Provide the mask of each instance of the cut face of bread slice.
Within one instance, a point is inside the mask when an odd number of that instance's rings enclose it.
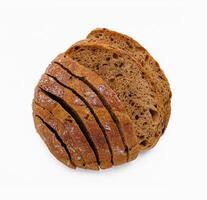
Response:
[[[34,118],[39,118],[48,127],[50,127],[57,138],[57,139],[62,140],[62,145],[66,150],[70,158],[74,164],[72,165],[82,168],[98,170],[98,166],[96,158],[94,153],[84,135],[79,128],[72,116],[65,111],[58,103],[54,101],[43,92],[40,88],[36,88],[35,97],[33,103],[33,112]],[[39,131],[40,137],[45,132]],[[54,146],[57,147],[54,153],[58,151],[58,146]],[[55,154],[55,155],[59,160],[59,156]],[[45,141],[48,139],[43,136]]]
[[[85,103],[71,90],[55,80],[53,77],[47,75],[43,75],[38,85],[43,91],[44,93],[59,104],[75,119],[81,130],[83,132],[95,154],[98,164],[102,170],[103,169],[108,168],[112,166],[111,155],[106,139],[103,133],[96,120]]]
[[[53,77],[56,81],[68,88],[76,94],[88,107],[96,119],[97,122],[105,135],[105,137],[109,146],[111,154],[112,154],[112,159],[113,165],[119,165],[127,162],[127,154],[125,150],[125,147],[118,129],[112,119],[109,113],[93,90],[90,89],[90,87],[78,78],[70,73],[67,68],[65,68],[60,64],[52,63],[48,68],[46,72],[49,76]],[[89,73],[88,76],[90,75]]]
[[[93,109],[102,124],[108,123],[107,126],[104,126],[104,129],[106,129],[109,137],[109,142],[111,146],[114,157],[114,165],[119,164],[119,162],[123,162],[126,158],[120,160],[120,158],[115,159],[122,151],[122,147],[120,139],[117,132],[119,131],[120,136],[128,155],[128,161],[132,160],[136,158],[139,152],[139,147],[136,135],[135,134],[132,123],[125,109],[116,94],[106,83],[103,79],[95,73],[90,70],[67,57],[68,58],[64,57],[64,54],[61,54],[55,59],[53,63],[58,63],[63,70],[61,70],[62,73],[61,76],[57,75],[60,78],[64,79],[65,83],[76,89],[87,101]],[[58,73],[56,72],[49,68],[47,72],[54,75]],[[66,72],[62,72],[64,70],[67,71],[67,76],[73,77],[72,79],[66,80]]]
[[[142,64],[142,67],[146,69],[148,72],[153,82],[153,83],[157,85],[160,93],[161,94],[164,106],[165,118],[165,122],[164,120],[165,125],[163,128],[163,132],[167,125],[169,120],[171,109],[170,103],[171,99],[171,92],[169,84],[167,79],[164,73],[161,69],[159,65],[147,51],[147,50],[143,48],[140,44],[130,37],[126,35],[113,31],[103,28],[99,28],[101,29],[96,29],[90,32],[87,38],[90,39],[97,41],[106,43],[113,46],[113,47],[122,49],[122,50],[126,51],[135,58],[138,62]]]
[[[144,150],[148,149],[155,145],[162,133],[163,115],[163,109],[162,102],[159,95],[156,90],[154,85],[150,81],[149,77],[139,64],[130,56],[125,52],[119,49],[112,48],[107,45],[94,42],[82,41],[77,43],[65,52],[65,57],[70,57],[84,66],[90,69],[95,72],[104,79],[115,92],[123,103],[133,123],[139,140],[140,148]]]

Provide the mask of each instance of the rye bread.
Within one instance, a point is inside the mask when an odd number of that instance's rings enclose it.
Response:
[[[109,145],[110,151],[112,155],[112,159],[113,165],[119,165],[127,162],[127,154],[125,150],[125,147],[118,129],[116,125],[113,121],[109,113],[96,94],[90,87],[81,80],[68,71],[68,69],[63,67],[62,65],[56,63],[52,63],[47,69],[46,74],[50,75],[51,76],[58,82],[69,88],[86,104],[96,119],[97,122],[101,128],[106,138]],[[87,75],[90,76],[90,74]]]
[[[171,92],[170,88],[169,83],[164,73],[157,62],[155,60],[145,48],[132,38],[128,36],[105,28],[98,28],[93,30],[88,34],[87,39],[91,39],[96,41],[100,41],[121,49],[128,52],[131,55],[139,62],[142,63],[142,67],[146,69],[150,75],[152,79],[152,80],[158,87],[160,94],[161,94],[164,106],[165,118],[165,122],[164,120],[165,125],[163,128],[163,133],[166,128],[170,117],[171,109]]]
[[[100,76],[93,72],[89,69],[79,64],[68,57],[65,57],[64,54],[60,54],[53,62],[58,64],[77,79],[81,80],[83,87],[83,83],[88,86],[88,89],[92,90],[97,96],[103,105],[110,115],[113,121],[116,125],[118,129],[125,147],[127,152],[128,161],[134,160],[137,156],[140,150],[139,148],[138,141],[133,128],[132,122],[129,117],[123,105],[119,99],[116,94]],[[102,119],[106,114],[106,110],[105,113],[100,113],[99,118]]]
[[[159,95],[155,86],[148,75],[146,70],[144,70],[136,60],[124,51],[120,49],[113,48],[108,45],[95,42],[91,41],[90,42],[85,40],[77,43],[70,48],[65,52],[65,57],[70,57],[81,64],[95,72],[105,80],[108,84],[116,93],[124,105],[132,121],[137,134],[141,150],[147,150],[155,145],[162,134],[162,128],[164,119],[163,112],[163,108],[162,101]]]
[[[68,157],[69,157],[70,161],[74,167],[84,168],[97,170],[98,169],[97,162],[92,162],[94,163],[88,162],[87,164],[87,160],[84,160],[84,159],[81,155],[79,150],[77,146],[73,140],[71,136],[69,128],[67,128],[67,125],[62,123],[58,120],[47,110],[43,108],[37,104],[34,104],[33,107],[35,113],[35,117],[41,120],[41,121],[50,131],[50,135],[51,133],[56,136],[54,137],[57,139],[61,142],[62,146],[67,153]],[[57,159],[59,159],[59,155],[55,155]],[[59,146],[55,147],[59,150]],[[42,135],[42,132],[39,132],[40,135]],[[47,139],[48,138],[44,139],[47,140]],[[56,151],[52,152],[53,153]]]
[[[51,153],[60,161],[69,167],[74,168],[75,168],[75,165],[72,163],[71,162],[70,158],[66,150],[61,143],[56,137],[54,133],[48,128],[39,116],[35,115],[34,116],[34,121],[36,129],[39,134],[46,144]]]
[[[46,75],[43,75],[38,84],[41,89],[52,99],[60,104],[66,111],[70,113],[77,122],[80,128],[86,137],[88,141],[96,156],[97,162],[101,169],[105,169],[111,167],[112,165],[111,155],[108,144],[104,135],[96,120],[85,103],[75,94],[70,89],[65,87],[59,83],[53,78],[45,74]]]
[[[87,140],[82,132],[76,122],[70,114],[64,110],[64,108],[60,106],[57,102],[53,100],[48,96],[38,87],[37,87],[35,91],[35,96],[33,102],[33,114],[34,118],[40,118],[42,122],[46,125],[51,127],[56,135],[55,136],[60,139],[65,146],[66,151],[69,155],[70,159],[72,159],[73,166],[82,168],[98,170],[98,166],[96,158],[94,153]],[[34,125],[39,126],[39,124],[36,120]],[[47,138],[43,137],[45,142],[47,143]],[[41,129],[39,133],[41,137],[42,135]],[[54,156],[59,159],[59,155]],[[58,147],[57,150],[58,152]]]

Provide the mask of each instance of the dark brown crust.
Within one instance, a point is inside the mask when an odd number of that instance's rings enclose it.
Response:
[[[82,133],[72,116],[67,113],[60,105],[51,99],[47,96],[37,87],[35,92],[35,96],[33,106],[34,114],[38,114],[40,116],[45,120],[45,114],[47,118],[50,115],[50,119],[57,123],[59,127],[62,126],[62,130],[64,130],[64,133],[62,139],[63,140],[65,144],[69,143],[73,146],[78,158],[79,161],[80,157],[83,160],[81,168],[84,168],[97,170],[98,168],[97,161],[93,151],[87,141],[85,137]],[[72,153],[74,152],[73,150]]]
[[[75,168],[77,167],[73,164],[71,162],[66,151],[65,150],[61,145],[59,141],[57,140],[55,136],[43,123],[40,118],[34,115],[34,121],[36,129],[39,134],[45,143],[52,154],[60,161],[66,165],[71,168]]]
[[[83,166],[83,162],[80,158],[80,155],[75,151],[73,143],[72,144],[71,139],[68,139],[64,138],[63,140],[64,134],[64,130],[62,124],[57,121],[48,111],[42,108],[36,104],[33,104],[33,108],[35,115],[36,116],[44,120],[45,124],[46,123],[56,131],[60,137],[64,142],[64,143],[67,147],[67,148],[70,153],[69,157],[71,157],[71,162],[74,163],[74,166],[81,167]],[[68,133],[67,136],[68,137],[69,137]]]
[[[156,95],[154,98],[155,98],[158,106],[158,112],[160,117],[160,121],[156,130],[156,137],[151,137],[148,141],[149,143],[150,144],[144,147],[140,145],[140,149],[144,151],[149,149],[155,145],[159,139],[162,134],[162,125],[164,120],[163,103],[158,90],[156,86],[151,82],[151,78],[148,75],[147,71],[145,71],[144,67],[143,69],[140,65],[136,60],[124,51],[120,49],[110,47],[110,46],[104,43],[100,43],[86,40],[81,40],[83,41],[78,42],[75,44],[65,52],[65,56],[67,57],[71,57],[72,54],[76,51],[76,47],[78,47],[79,50],[80,48],[82,53],[83,48],[99,49],[102,50],[115,53],[115,54],[120,55],[120,57],[128,58],[129,59],[134,63],[136,64],[140,73],[144,73],[145,75],[145,79],[148,83],[150,88],[155,91]],[[92,83],[97,82],[97,80],[93,80]],[[110,98],[106,100],[109,102],[110,100]]]
[[[105,132],[105,134],[111,149],[113,157],[113,164],[115,165],[119,165],[123,163],[127,162],[127,157],[122,139],[119,134],[119,132],[117,128],[110,115],[98,97],[85,83],[68,72],[68,70],[55,63],[52,63],[47,69],[46,73],[53,77],[68,87],[70,87],[73,91],[77,92],[80,98],[88,104],[94,113],[97,117],[97,119],[102,127],[103,132]]]
[[[132,123],[126,112],[125,108],[123,106],[115,93],[97,74],[86,68],[78,64],[67,57],[67,58],[62,54],[61,54],[53,61],[60,64],[69,70],[76,76],[86,81],[89,86],[90,84],[90,88],[93,87],[99,95],[97,96],[102,96],[108,104],[116,117],[121,128],[124,139],[129,151],[129,155],[128,160],[132,160],[136,158],[139,152],[139,148],[137,143],[137,139],[133,129]]]
[[[103,133],[102,132],[96,121],[90,111],[82,100],[71,91],[58,83],[52,78],[46,75],[43,75],[38,85],[41,88],[45,91],[48,92],[47,95],[54,99],[58,99],[57,101],[61,103],[61,101],[65,101],[60,105],[64,106],[66,103],[67,107],[70,107],[70,114],[76,113],[75,119],[79,121],[78,122],[79,127],[85,126],[83,130],[81,131],[87,130],[88,132],[87,134],[90,138],[91,144],[90,144],[94,151],[98,159],[97,158],[98,163],[102,169],[108,168],[112,166],[111,159],[110,151]],[[94,146],[91,145],[93,144]]]
[[[144,66],[149,72],[153,82],[157,85],[160,93],[163,100],[165,116],[164,124],[165,124],[164,128],[165,130],[169,121],[171,110],[171,96],[172,96],[169,83],[164,73],[157,62],[155,60],[145,48],[132,38],[126,35],[104,28],[98,28],[93,30],[88,34],[87,39],[97,40],[106,43],[115,47],[116,48],[121,48],[121,49],[126,51],[130,54],[135,57],[135,59],[139,62],[143,63]],[[109,43],[103,36],[108,36],[112,38]],[[122,41],[127,44],[123,48],[120,43],[122,42]],[[102,35],[101,37],[100,34],[102,34]]]

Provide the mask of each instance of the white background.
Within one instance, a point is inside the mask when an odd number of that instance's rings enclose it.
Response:
[[[0,1],[0,135],[0,199],[77,199],[138,199],[142,200],[147,199],[207,199],[207,94],[207,65],[206,61],[207,55],[207,7],[204,1],[166,1],[134,1],[126,0],[108,1],[89,0],[77,1],[46,0],[38,1]],[[160,64],[169,79],[173,93],[172,104],[172,113],[169,125],[164,135],[154,149],[139,156],[137,160],[125,165],[104,171],[96,172],[81,170],[71,170],[61,164],[51,155],[35,130],[33,125],[31,105],[34,87],[50,61],[59,53],[67,49],[70,45],[86,36],[89,31],[97,27],[107,27],[134,37],[149,51]]]

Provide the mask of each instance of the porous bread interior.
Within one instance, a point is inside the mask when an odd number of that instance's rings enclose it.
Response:
[[[122,49],[133,55],[140,63],[141,61],[142,67],[146,70],[150,72],[150,76],[151,78],[155,83],[158,87],[160,93],[163,100],[163,103],[165,110],[164,109],[165,115],[165,125],[164,129],[166,128],[168,123],[171,111],[170,101],[171,97],[171,92],[169,83],[164,73],[157,62],[154,59],[139,43],[132,38],[128,36],[108,29],[102,28],[92,30],[87,37],[88,39],[101,41],[109,44],[114,46],[115,47]]]
[[[158,111],[158,107],[159,107],[154,89],[144,78],[145,74],[138,69],[136,62],[132,61],[128,55],[119,55],[115,53],[104,48],[96,48],[92,46],[75,46],[67,55],[71,56],[71,58],[77,61],[81,64],[91,69],[101,76],[110,86],[117,94],[120,99],[124,104],[129,115],[133,122],[140,143],[144,148],[151,145],[153,139],[160,136],[160,132],[159,128],[161,120],[161,117]]]

